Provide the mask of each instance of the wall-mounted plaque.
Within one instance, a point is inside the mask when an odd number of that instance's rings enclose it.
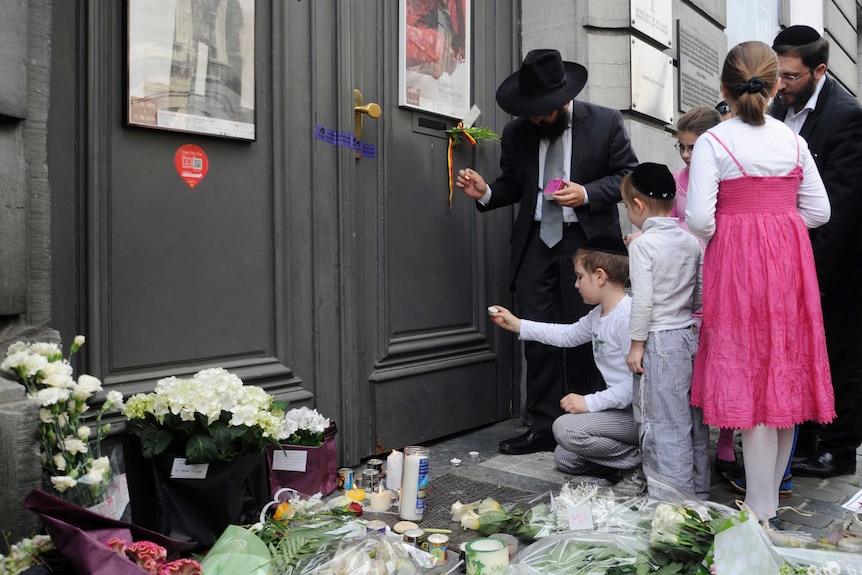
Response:
[[[696,30],[687,26],[678,19],[678,46],[679,76],[678,80],[679,92],[679,109],[684,112],[695,106],[703,105],[713,107],[721,100],[720,89],[720,68],[725,50],[723,45],[719,45],[713,38],[705,34],[698,34]]]
[[[672,46],[672,0],[630,0],[630,19],[632,27],[658,42],[667,46]]]
[[[632,110],[655,118],[665,123],[673,123],[673,61],[668,55],[639,39],[631,37],[631,106]]]

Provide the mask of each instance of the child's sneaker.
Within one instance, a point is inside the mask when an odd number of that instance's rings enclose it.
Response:
[[[792,475],[788,475],[782,479],[779,490],[779,498],[788,498],[792,496],[793,486]],[[746,492],[746,483],[744,475],[734,478],[729,481],[731,487],[737,492],[744,495]]]

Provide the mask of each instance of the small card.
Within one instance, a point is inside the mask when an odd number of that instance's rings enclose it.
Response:
[[[563,187],[563,180],[558,178],[548,181],[546,186],[543,192],[547,200],[557,191]]]
[[[589,506],[579,506],[568,504],[566,508],[569,526],[570,530],[589,530],[593,529],[593,523],[591,515],[591,511]]]
[[[282,471],[306,472],[307,468],[307,460],[308,452],[304,450],[276,449],[273,453],[272,469]]]
[[[174,458],[170,478],[175,479],[206,479],[209,464],[187,464],[185,458]]]
[[[860,490],[848,501],[841,506],[846,509],[852,512],[857,513],[862,512],[862,490]]]
[[[481,113],[480,109],[474,104],[468,112],[462,121],[463,128],[469,128],[473,126],[476,120]]]

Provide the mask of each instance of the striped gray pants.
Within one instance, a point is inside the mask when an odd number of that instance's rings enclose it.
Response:
[[[641,457],[638,445],[638,432],[631,409],[571,414],[565,414],[557,418],[553,424],[553,432],[557,445],[554,454],[555,464],[561,471],[575,475],[589,475],[596,471],[596,465],[622,470],[632,469],[641,464]]]

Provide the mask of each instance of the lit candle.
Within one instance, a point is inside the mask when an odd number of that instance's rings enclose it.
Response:
[[[379,492],[374,492],[369,494],[370,510],[378,512],[383,511],[387,511],[390,509],[392,502],[392,493],[388,490],[383,490],[381,485]]]
[[[386,468],[387,486],[390,490],[398,490],[401,488],[401,484],[403,461],[403,454],[400,452],[393,449],[391,454],[387,458]]]

